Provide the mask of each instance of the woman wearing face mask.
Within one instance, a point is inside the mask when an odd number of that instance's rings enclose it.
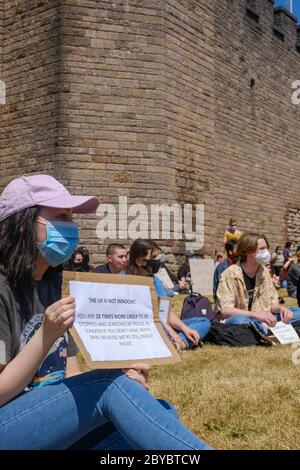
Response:
[[[73,271],[78,272],[90,272],[90,270],[86,263],[85,264],[84,256],[81,250],[80,249],[76,249],[74,253],[72,255],[70,260],[65,267],[65,270]]]
[[[160,266],[160,250],[157,244],[152,240],[147,240],[137,239],[131,246],[129,254],[129,264],[127,273],[132,275],[151,276],[153,277],[155,289],[158,296],[166,296],[166,292],[162,283],[159,278],[155,275],[158,271]],[[211,323],[206,317],[196,317],[187,319],[182,321],[171,311],[169,324],[164,326],[170,338],[176,345],[178,350],[184,350],[196,347],[205,338],[211,327]]]
[[[274,326],[279,319],[286,323],[295,321],[300,317],[298,311],[292,311],[279,304],[278,294],[274,286],[269,272],[265,265],[270,263],[271,256],[269,250],[269,244],[265,236],[257,233],[247,232],[243,234],[238,243],[237,250],[237,254],[240,258],[240,262],[231,266],[222,274],[217,292],[217,301],[218,309],[222,317],[226,319],[226,323],[239,324],[254,322],[261,331],[266,333],[268,328]]]
[[[79,246],[76,251],[81,254],[82,254],[83,259],[82,264],[84,272],[93,272],[93,266],[90,265],[90,254],[88,248],[84,246]]]
[[[69,297],[59,300],[45,310],[39,301],[34,283],[41,278],[49,266],[55,267],[67,261],[75,250],[78,242],[78,227],[72,220],[73,211],[77,213],[86,213],[95,211],[98,205],[97,197],[71,196],[65,187],[52,177],[45,175],[34,175],[13,180],[5,189],[0,197],[0,438],[0,449],[65,449],[69,448],[86,449],[204,449],[208,447],[179,423],[172,408],[166,403],[156,401],[147,391],[147,366],[139,364],[126,372],[119,370],[96,370],[81,374],[76,361],[74,345],[70,344],[67,331],[74,321],[75,309],[75,298]]]

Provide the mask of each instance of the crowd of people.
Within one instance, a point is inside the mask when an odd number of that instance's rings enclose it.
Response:
[[[148,367],[144,364],[133,364],[130,370],[99,370],[81,373],[77,360],[77,347],[68,332],[74,320],[76,306],[74,297],[61,298],[62,271],[68,271],[143,276],[152,276],[157,297],[171,296],[181,292],[188,294],[192,289],[189,263],[190,259],[208,257],[205,249],[198,252],[186,251],[184,262],[175,275],[167,264],[167,258],[155,240],[134,240],[129,250],[120,243],[110,244],[106,250],[106,263],[95,267],[91,266],[89,250],[85,246],[78,247],[79,236],[77,224],[72,221],[73,213],[93,213],[99,204],[96,197],[72,196],[65,187],[52,177],[43,174],[15,179],[7,186],[0,197],[0,422],[1,429],[0,449],[153,449],[212,449],[209,445],[194,435],[180,423],[176,411],[169,402],[154,399],[147,389]],[[230,325],[253,325],[265,336],[278,320],[295,324],[300,321],[300,308],[285,308],[278,296],[278,288],[286,283],[289,294],[296,298],[299,290],[300,268],[300,250],[296,250],[295,260],[290,242],[282,250],[278,246],[271,257],[268,241],[264,234],[237,231],[237,221],[232,218],[224,235],[225,255],[221,254],[216,264],[213,282],[215,317],[210,320],[206,314],[198,314],[196,309],[186,318],[180,318],[172,311],[168,323],[163,325],[167,336],[179,352],[202,345],[215,322]],[[165,267],[174,287],[165,287],[158,274],[160,267]]]

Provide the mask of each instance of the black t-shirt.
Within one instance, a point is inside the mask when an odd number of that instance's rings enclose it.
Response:
[[[45,309],[62,298],[62,282],[63,274],[61,269],[49,268],[41,280],[36,282],[35,285],[38,293],[38,297]]]
[[[185,278],[190,274],[190,268],[189,263],[185,263],[179,268],[178,273],[178,279]]]
[[[254,293],[256,277],[256,275],[253,277],[249,277],[245,271],[243,269],[243,274],[244,280],[249,298],[248,306],[248,310],[250,311],[252,306]]]
[[[5,365],[9,363],[29,341],[42,324],[44,316],[44,308],[39,299],[35,286],[23,292],[12,288],[4,275],[0,274],[0,364]],[[76,347],[73,341],[68,342],[68,331],[63,336],[59,337],[55,342],[37,371],[27,389],[35,388],[55,382],[64,378],[65,374],[67,356],[74,356],[76,353]]]

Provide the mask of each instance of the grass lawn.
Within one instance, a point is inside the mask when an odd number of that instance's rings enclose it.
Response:
[[[296,351],[289,345],[285,346],[232,348],[223,346],[204,345],[204,347],[182,353],[182,362],[176,365],[153,368],[150,375],[150,391],[158,398],[166,399],[173,403],[178,411],[182,422],[198,436],[217,449],[300,449],[300,364],[297,366],[292,363],[292,355]],[[178,296],[175,300],[173,310],[179,314],[184,296]],[[286,291],[281,290],[280,295],[285,297],[287,306],[296,305],[295,301],[286,297]]]

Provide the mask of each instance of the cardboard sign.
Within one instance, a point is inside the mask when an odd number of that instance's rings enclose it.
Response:
[[[137,276],[71,272],[63,272],[63,296],[71,295],[75,297],[76,303],[76,314],[74,323],[71,333],[88,366],[92,368],[130,368],[135,362],[141,362],[153,365],[175,363],[181,360],[165,333],[159,319],[157,296],[154,287],[152,278]]]
[[[275,327],[270,327],[270,329],[274,335],[278,340],[280,344],[288,344],[300,342],[300,339],[297,333],[291,324],[286,324],[281,321],[280,321],[276,323]]]
[[[161,323],[166,324],[170,323],[169,322],[170,313],[171,311],[172,301],[170,297],[159,297],[159,316]]]
[[[168,273],[165,268],[160,268],[156,275],[162,282],[166,290],[171,289],[175,288],[174,287],[174,284],[171,279]]]
[[[214,263],[214,259],[190,259],[189,261],[193,292],[206,296],[213,295],[213,284],[214,268],[215,270]]]

